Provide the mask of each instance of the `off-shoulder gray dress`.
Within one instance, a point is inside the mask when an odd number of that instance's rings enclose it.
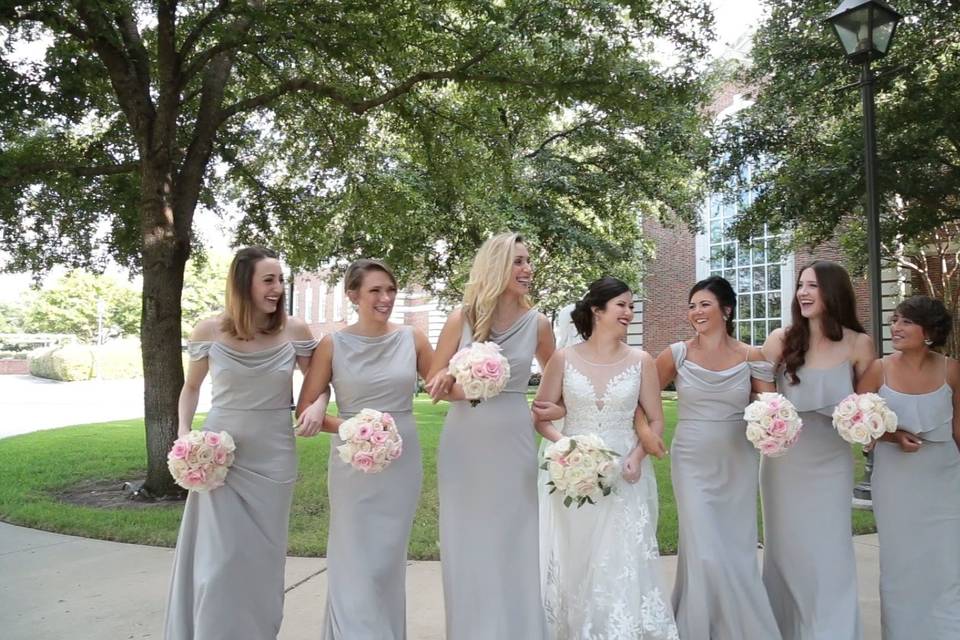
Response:
[[[678,512],[679,528],[678,568],[673,594],[673,605],[680,637],[695,640],[776,640],[780,635],[761,577],[757,553],[757,507],[759,454],[745,436],[744,408],[750,403],[751,377],[772,381],[772,366],[765,362],[743,362],[733,367],[718,371],[707,369],[686,359],[687,346],[683,341],[670,345],[677,373],[675,382],[678,393],[678,423],[671,447],[671,474]]]
[[[343,462],[335,451],[341,442],[337,435],[332,436],[328,466],[328,490],[331,509],[327,548],[328,595],[323,640],[401,640],[406,637],[405,573],[408,543],[420,493],[422,480],[421,450],[412,409],[412,401],[417,382],[417,357],[412,327],[402,327],[396,331],[377,337],[360,336],[343,331],[333,334],[332,382],[340,417],[349,418],[366,408],[391,413],[403,441],[403,454],[380,473],[364,473]]]
[[[212,387],[212,405],[202,429],[228,432],[236,442],[235,460],[223,486],[208,493],[189,493],[177,542],[163,637],[169,640],[273,640],[279,632],[283,615],[284,575],[290,506],[297,473],[296,446],[291,414],[292,376],[297,356],[309,356],[318,343],[313,340],[283,343],[271,348],[251,353],[240,352],[218,342],[193,342],[188,345],[191,360],[208,358]]]
[[[916,434],[924,440],[917,452],[905,454],[896,443],[878,442],[875,449],[872,495],[879,536],[881,617],[883,640],[899,640],[960,638],[960,451],[953,437],[952,389],[946,383],[934,392],[919,394],[901,393],[884,384],[879,392],[898,417],[899,428]]]
[[[761,463],[761,488],[764,528],[764,547],[763,577],[772,608],[784,640],[861,640],[861,632],[851,518],[853,479],[853,459],[850,445],[838,435],[832,424],[833,407],[854,390],[854,371],[850,360],[829,368],[801,367],[797,372],[801,382],[793,386],[782,372],[778,377],[778,390],[795,405],[803,422],[803,429],[796,444],[783,457],[763,459]]]
[[[538,339],[538,311],[531,309],[504,333],[492,332],[490,339],[500,345],[511,366],[511,377],[503,392],[475,407],[464,401],[451,402],[440,439],[438,454],[438,483],[440,502],[440,538],[447,640],[541,640],[546,634],[540,587],[537,476],[537,452],[531,415],[525,394]],[[465,321],[460,346],[472,344],[472,330]]]

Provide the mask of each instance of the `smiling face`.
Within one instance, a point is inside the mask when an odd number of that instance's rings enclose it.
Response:
[[[891,343],[894,349],[902,351],[924,348],[926,336],[924,329],[921,325],[898,313],[894,313],[891,319]]]
[[[632,292],[627,291],[607,301],[603,309],[594,307],[594,330],[603,329],[615,333],[626,334],[628,328],[634,317]]]
[[[505,291],[518,296],[525,296],[529,294],[532,281],[533,269],[528,250],[525,244],[521,242],[517,242],[514,246],[512,261],[509,278]]]
[[[357,305],[357,312],[361,319],[372,320],[380,322],[387,322],[391,316],[397,294],[397,288],[390,276],[386,273],[377,269],[368,269],[364,274],[358,288],[347,292],[349,298],[353,304]]]
[[[278,305],[284,293],[284,280],[282,270],[278,260],[267,257],[255,262],[250,291],[251,299],[256,311],[268,315],[277,311]]]
[[[691,296],[688,308],[688,320],[695,331],[699,334],[707,334],[717,331],[726,332],[725,310],[721,306],[715,294],[706,289],[701,289]]]
[[[821,292],[815,270],[811,267],[803,270],[800,275],[797,284],[796,298],[799,304],[801,315],[809,320],[821,316],[826,309],[821,296]]]

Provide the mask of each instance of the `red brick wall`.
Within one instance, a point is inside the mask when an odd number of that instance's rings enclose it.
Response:
[[[696,281],[696,259],[695,238],[684,226],[666,227],[654,219],[644,220],[644,232],[655,244],[655,253],[652,263],[647,265],[643,291],[644,309],[643,345],[645,350],[655,357],[673,342],[691,337],[693,333],[687,322],[687,293]]]
[[[27,360],[0,359],[0,375],[24,375],[29,373],[29,365]]]

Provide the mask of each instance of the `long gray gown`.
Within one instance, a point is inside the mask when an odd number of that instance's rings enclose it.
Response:
[[[361,336],[342,331],[333,334],[332,382],[340,417],[349,418],[365,408],[389,412],[394,419],[403,441],[403,454],[380,473],[364,473],[343,462],[335,449],[341,442],[337,435],[332,437],[328,467],[328,490],[331,510],[327,549],[328,593],[323,640],[400,640],[406,637],[405,574],[408,542],[421,489],[422,475],[421,450],[412,409],[417,380],[417,357],[412,327],[402,327],[396,331],[377,337]]]
[[[208,358],[212,385],[212,406],[204,424],[204,430],[228,432],[236,442],[235,460],[226,478],[225,485],[208,493],[189,492],[179,532],[170,587],[164,636],[168,640],[272,640],[279,634],[283,613],[284,575],[290,505],[297,474],[297,454],[291,412],[292,376],[297,356],[309,356],[317,344],[316,340],[288,342],[258,352],[243,353],[218,342],[192,342],[187,346],[192,360]]]
[[[878,392],[898,416],[899,428],[919,435],[924,441],[916,453],[904,453],[896,443],[878,442],[875,451],[872,485],[873,508],[879,533],[881,618],[883,640],[904,640],[960,638],[960,451],[953,437],[952,389],[946,383],[932,393],[916,394],[901,393],[884,384]]]
[[[751,377],[772,381],[772,366],[765,362],[745,362],[721,371],[710,370],[686,359],[687,346],[683,341],[670,345],[677,373],[675,382],[678,393],[678,423],[671,447],[671,474],[678,511],[679,527],[678,569],[672,600],[680,637],[695,640],[776,640],[780,635],[761,577],[757,555],[757,507],[759,454],[745,436],[744,408],[750,403]]]
[[[850,445],[841,438],[832,425],[832,412],[836,404],[853,391],[854,372],[850,360],[829,368],[802,367],[797,371],[801,383],[793,386],[782,372],[778,379],[778,390],[795,405],[803,421],[803,428],[798,441],[782,458],[763,458],[761,465],[761,489],[765,540],[763,578],[773,611],[784,640],[860,640],[861,632],[851,518],[851,503],[853,483],[853,463]]]
[[[451,402],[439,443],[438,478],[440,505],[440,538],[447,640],[542,640],[546,634],[539,581],[537,455],[531,415],[525,394],[538,338],[538,312],[532,308],[504,333],[492,332],[490,339],[500,345],[511,366],[511,379],[503,392],[475,407],[464,401]],[[460,346],[472,344],[472,330],[465,321]]]

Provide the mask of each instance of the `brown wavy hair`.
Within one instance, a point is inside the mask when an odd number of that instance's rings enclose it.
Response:
[[[249,340],[254,338],[258,330],[255,323],[255,305],[251,295],[251,290],[256,264],[266,258],[279,259],[274,251],[262,247],[252,246],[240,249],[235,255],[228,271],[225,304],[225,313],[220,326],[220,330],[241,340]],[[264,334],[274,334],[282,330],[286,323],[285,292],[278,299],[277,310],[269,315],[267,326],[259,330]]]
[[[844,327],[860,333],[866,333],[856,314],[856,301],[854,291],[848,272],[840,265],[834,262],[825,260],[816,260],[800,268],[800,276],[806,269],[813,269],[817,280],[820,298],[824,306],[824,312],[821,320],[825,337],[835,342],[842,340]],[[780,362],[790,381],[794,385],[801,381],[796,372],[803,366],[810,343],[810,321],[802,315],[800,305],[795,294],[791,305],[792,323],[785,331],[784,346]],[[796,288],[799,289],[799,275]]]

